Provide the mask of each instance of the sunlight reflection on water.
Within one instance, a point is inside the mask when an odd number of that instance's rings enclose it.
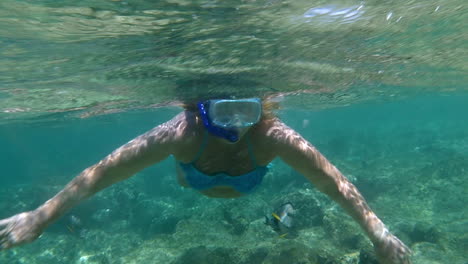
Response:
[[[342,7],[335,5],[329,5],[314,7],[306,11],[303,15],[304,18],[308,18],[307,22],[311,22],[336,23],[349,23],[354,22],[360,19],[364,13],[364,5],[362,4],[360,5],[356,5],[348,7]]]

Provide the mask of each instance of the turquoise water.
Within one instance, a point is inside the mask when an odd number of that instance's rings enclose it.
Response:
[[[144,171],[127,181],[111,187],[74,209],[34,243],[0,253],[1,263],[261,263],[292,263],[285,260],[293,256],[300,263],[373,263],[356,260],[356,255],[368,242],[354,223],[327,198],[316,191],[306,180],[277,160],[272,171],[256,193],[239,199],[209,199],[177,185],[172,159]],[[391,229],[410,245],[414,253],[413,263],[466,263],[467,227],[467,198],[468,124],[465,120],[467,94],[454,96],[427,95],[391,103],[365,104],[319,111],[283,110],[278,115],[312,142],[352,180]],[[32,209],[54,194],[76,174],[134,136],[171,117],[178,109],[161,109],[148,112],[129,112],[89,118],[84,120],[68,119],[40,124],[19,124],[5,125],[0,129],[2,150],[0,158],[3,169],[0,210],[3,217],[20,211]],[[287,200],[301,208],[301,216],[314,221],[306,221],[300,226],[299,237],[291,240],[281,239],[263,223],[263,218],[273,207]],[[68,230],[70,214],[79,217],[84,224],[77,233]],[[324,260],[317,261],[317,251]]]
[[[154,1],[21,1],[5,0],[0,3],[0,164],[4,170],[0,178],[0,219],[35,208],[56,193],[76,175],[134,137],[169,119],[181,110],[172,103],[208,94],[263,95],[282,95],[279,117],[316,146],[357,186],[377,214],[412,250],[414,263],[467,263],[468,227],[468,126],[467,59],[466,5],[461,1],[436,2],[381,1],[186,1],[180,0]],[[350,217],[297,173],[277,159],[258,192],[236,199],[211,199],[177,185],[172,158],[139,173],[128,180],[110,187],[78,206],[54,224],[34,243],[0,252],[0,263],[358,263],[374,263],[370,243]],[[263,223],[264,217],[284,201],[291,201],[298,209],[296,239],[283,239]],[[80,225],[73,223],[72,216],[79,219]]]

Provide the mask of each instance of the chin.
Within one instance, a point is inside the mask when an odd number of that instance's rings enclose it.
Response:
[[[236,128],[235,130],[237,133],[240,140],[248,131],[250,127],[246,127],[242,128]]]

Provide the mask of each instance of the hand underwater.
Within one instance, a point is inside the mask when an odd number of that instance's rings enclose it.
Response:
[[[374,244],[375,251],[380,264],[411,264],[410,256],[412,251],[401,241],[393,235],[389,233],[381,242]]]
[[[42,229],[38,223],[37,215],[34,210],[29,212],[24,212],[2,220],[0,220],[0,250],[2,250],[21,245],[27,243],[31,242],[40,236]]]

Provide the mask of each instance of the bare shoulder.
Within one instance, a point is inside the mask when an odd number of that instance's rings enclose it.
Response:
[[[315,147],[300,134],[295,130],[290,127],[277,118],[273,119],[274,120],[269,120],[261,124],[256,132],[256,136],[259,142],[262,142],[264,149],[268,149],[270,152],[274,152],[275,156],[286,156],[295,153],[301,152],[316,151]]]
[[[274,145],[280,144],[291,143],[291,141],[303,140],[302,136],[297,132],[293,129],[288,126],[278,118],[273,119],[265,121],[260,124],[256,132],[257,135],[263,138],[263,141],[265,141],[269,144],[276,144]]]
[[[277,156],[281,156],[283,152],[290,150],[292,151],[299,148],[299,146],[306,144],[310,144],[297,132],[293,129],[288,126],[279,119],[275,117],[275,119],[264,121],[258,125],[252,134],[253,141],[255,142],[255,146],[263,153],[269,153],[272,159]]]
[[[200,133],[200,125],[197,117],[194,113],[187,111],[183,111],[168,121],[164,123],[157,126],[146,133],[147,137],[153,137],[156,141],[161,142],[169,142],[176,145],[179,144],[186,144],[198,138]]]
[[[196,150],[200,143],[203,137],[203,125],[198,117],[195,113],[188,111],[183,111],[170,120],[153,129],[155,134],[161,134],[161,136],[166,137],[171,143],[172,149],[172,153],[178,160],[185,160],[185,156],[192,157],[192,150]]]
[[[167,155],[174,154],[185,145],[190,144],[190,142],[195,141],[199,134],[199,131],[196,116],[192,113],[187,111],[183,111],[168,121],[157,126],[143,134],[135,138],[120,148],[115,151],[121,153],[122,153],[126,150],[135,150],[139,152],[146,150]]]
[[[260,130],[263,134],[265,139],[263,141],[267,144],[262,147],[264,151],[269,152],[276,157],[280,158],[293,168],[307,177],[314,174],[318,168],[324,168],[333,167],[331,165],[323,156],[312,144],[296,131],[288,126],[279,119],[276,119],[267,124]]]

